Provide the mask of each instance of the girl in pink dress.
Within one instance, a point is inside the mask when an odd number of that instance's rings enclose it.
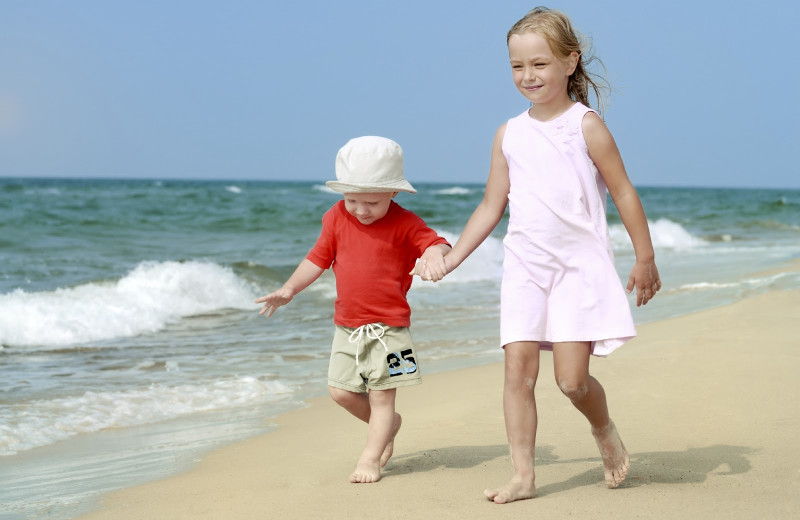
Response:
[[[510,29],[507,40],[513,80],[520,93],[531,102],[531,108],[501,126],[495,134],[486,192],[451,252],[445,258],[448,273],[457,267],[494,229],[509,206],[510,215],[505,244],[504,270],[501,294],[501,341],[505,354],[504,414],[514,471],[513,479],[502,487],[485,490],[487,498],[499,504],[534,497],[534,453],[537,417],[534,389],[538,374],[540,349],[552,349],[557,385],[589,422],[601,454],[608,488],[620,486],[629,469],[629,456],[609,415],[604,389],[589,373],[590,355],[605,356],[636,335],[625,290],[615,270],[606,220],[606,191],[610,193],[633,243],[636,259],[627,284],[627,293],[636,288],[636,306],[647,304],[661,287],[646,217],[640,199],[629,180],[614,139],[597,112],[588,107],[588,92],[591,87],[602,103],[599,80],[595,80],[584,66],[593,58],[582,53],[582,43],[565,14],[545,8],[535,8]],[[425,279],[424,265],[418,269]]]

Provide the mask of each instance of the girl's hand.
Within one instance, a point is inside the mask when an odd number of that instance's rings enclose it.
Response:
[[[437,282],[444,278],[448,271],[445,262],[445,254],[450,251],[450,247],[446,245],[440,245],[436,246],[432,246],[426,249],[421,257],[417,260],[413,269],[409,274],[412,275],[419,275],[423,280]]]
[[[636,301],[637,307],[647,304],[655,295],[662,285],[655,262],[653,260],[647,261],[637,261],[632,269],[626,289],[626,293],[631,293],[635,286],[637,292]]]
[[[263,315],[266,313],[266,317],[271,317],[278,307],[288,304],[293,298],[293,294],[291,290],[283,286],[281,289],[255,300],[255,303],[264,303],[264,305],[258,314]]]
[[[443,260],[440,261],[434,260],[430,262],[425,258],[421,258],[416,261],[414,268],[409,274],[413,276],[418,274],[422,280],[437,282],[444,278],[447,273],[447,271]]]
[[[423,255],[421,260],[425,265],[425,279],[430,281],[437,282],[443,279],[447,273],[443,253],[437,248],[429,248]]]

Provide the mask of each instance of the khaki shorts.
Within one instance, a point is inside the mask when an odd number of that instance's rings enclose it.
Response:
[[[409,327],[390,327],[380,323],[354,328],[336,326],[332,347],[329,369],[328,382],[329,386],[359,393],[365,393],[367,389],[384,390],[421,383],[421,376]]]

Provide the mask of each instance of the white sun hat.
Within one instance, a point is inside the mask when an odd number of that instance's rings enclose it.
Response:
[[[412,193],[417,193],[412,185],[405,179],[403,171],[403,153],[401,147],[395,142],[387,138],[375,136],[364,136],[351,139],[338,152],[335,165],[336,181],[327,181],[326,185],[334,191],[342,193],[370,193],[404,191]]]

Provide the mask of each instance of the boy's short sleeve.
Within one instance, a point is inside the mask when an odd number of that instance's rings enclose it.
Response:
[[[306,258],[317,266],[323,269],[329,269],[335,258],[335,237],[333,232],[334,226],[334,216],[333,207],[324,214],[322,221],[322,229],[320,235],[315,244],[306,256]]]
[[[434,245],[444,244],[450,246],[452,245],[444,238],[438,235],[437,232],[428,226],[421,217],[409,211],[412,216],[410,221],[414,223],[410,228],[410,240],[417,249],[420,255],[428,248]]]

